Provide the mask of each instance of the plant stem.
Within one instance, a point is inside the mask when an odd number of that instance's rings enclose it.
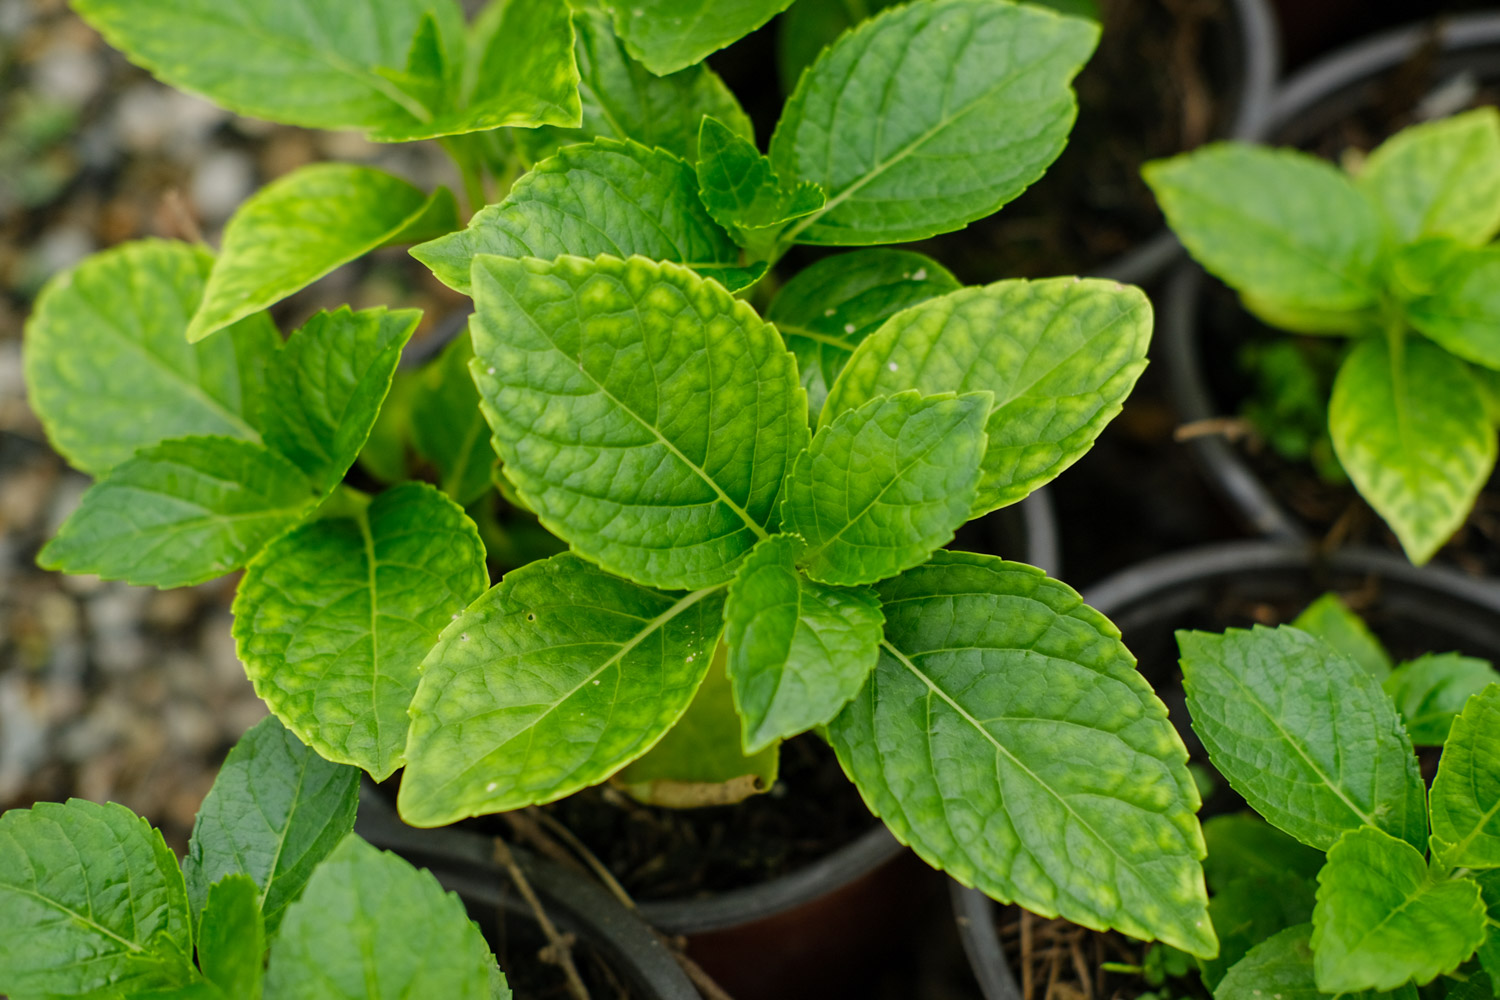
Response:
[[[467,142],[467,136],[451,136],[440,140],[441,146],[449,155],[459,170],[464,191],[468,217],[470,217],[488,203],[484,185],[483,168]]]

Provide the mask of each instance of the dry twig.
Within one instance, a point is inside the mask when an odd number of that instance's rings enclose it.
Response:
[[[590,995],[578,972],[571,953],[572,936],[560,933],[548,916],[509,848],[501,838],[494,838],[494,857],[505,869],[533,912],[549,944],[542,954],[543,960],[560,967],[567,981],[569,990],[575,1000],[590,1000]]]

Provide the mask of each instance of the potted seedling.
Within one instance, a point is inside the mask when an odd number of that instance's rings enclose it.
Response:
[[[333,62],[323,55],[345,12],[278,1],[186,18],[135,0],[91,0],[80,7],[112,41],[163,77],[245,111],[323,127],[352,124],[385,141],[439,135],[462,167],[471,207],[504,193],[458,228],[453,199],[335,164],[299,171],[252,197],[229,223],[220,252],[162,241],[129,245],[95,257],[50,284],[27,328],[27,383],[58,448],[98,480],[40,558],[48,567],[159,586],[189,585],[244,567],[234,606],[237,649],[258,692],[286,727],[327,759],[400,780],[399,813],[420,828],[552,802],[601,783],[644,802],[683,807],[729,802],[773,787],[783,740],[817,731],[872,811],[926,861],[1000,898],[1211,956],[1194,788],[1179,739],[1111,624],[1038,568],[943,547],[966,522],[1020,502],[1088,450],[1143,369],[1152,311],[1138,288],[1070,277],[964,288],[930,259],[877,248],[832,257],[791,277],[776,297],[762,279],[793,245],[872,247],[956,230],[1016,197],[1062,150],[1075,112],[1070,82],[1098,38],[1093,23],[1005,0],[935,0],[889,10],[837,38],[802,74],[763,155],[728,95],[696,61],[786,5],[759,2],[686,29],[663,3],[607,10],[522,0],[487,8],[467,27],[451,5],[404,0]],[[443,487],[407,481],[372,496],[345,478],[376,425],[417,314],[381,309],[321,312],[282,343],[264,307],[372,246],[427,238],[412,253],[476,303],[470,330],[438,359],[424,404],[397,415]],[[484,540],[464,508],[494,484],[569,549],[489,581]]]
[[[1484,102],[1483,92],[1458,94],[1455,81],[1494,75],[1494,19],[1476,16],[1445,26],[1437,69],[1416,58],[1429,34],[1415,28],[1378,39],[1310,68],[1289,84],[1267,129],[1275,138],[1343,159],[1343,170],[1305,155],[1225,146],[1157,164],[1146,172],[1168,216],[1198,261],[1240,295],[1239,311],[1189,269],[1174,278],[1166,320],[1174,397],[1194,431],[1214,431],[1237,405],[1253,430],[1250,460],[1210,432],[1189,443],[1213,481],[1258,529],[1292,537],[1314,531],[1360,537],[1362,515],[1351,504],[1350,481],[1417,563],[1430,558],[1467,520],[1493,465],[1494,436],[1485,429],[1494,369],[1485,362],[1485,279],[1471,277],[1487,254],[1496,212],[1500,146],[1493,109],[1482,107],[1392,133],[1423,110],[1417,107],[1391,123],[1389,107],[1409,108],[1423,93],[1429,117],[1441,107]],[[1217,229],[1235,210],[1220,214],[1203,183],[1233,185],[1261,228]],[[1460,558],[1487,560],[1481,530],[1466,533]],[[1409,83],[1419,71],[1433,85],[1412,95]],[[1278,339],[1256,321],[1300,336]]]
[[[1161,945],[1144,948],[1063,924],[1030,919],[1031,949],[1023,950],[1014,925],[1027,921],[969,890],[954,892],[954,905],[966,951],[986,1000],[1016,1000],[1028,974],[1038,993],[1060,954],[1059,983],[1102,994],[1201,997],[1250,945],[1283,928],[1310,919],[1313,889],[1323,855],[1242,814],[1246,799],[1217,773],[1205,740],[1189,724],[1192,691],[1185,692],[1175,633],[1221,633],[1284,623],[1329,643],[1363,669],[1390,700],[1429,780],[1450,725],[1470,697],[1500,679],[1490,663],[1500,659],[1500,593],[1492,586],[1446,568],[1415,568],[1395,553],[1350,547],[1324,558],[1303,545],[1266,542],[1237,542],[1183,551],[1133,566],[1086,590],[1085,598],[1112,618],[1178,725],[1205,786],[1203,811],[1211,913],[1222,944],[1219,958],[1204,963]],[[1239,918],[1248,912],[1261,936],[1250,943]],[[1086,965],[1076,973],[1070,950],[1074,941]],[[1253,858],[1248,846],[1265,843],[1266,863]],[[1312,703],[1300,696],[1284,699],[1289,711]],[[1282,874],[1302,880],[1291,886],[1276,883]],[[1280,906],[1285,915],[1275,924],[1268,914]],[[1299,675],[1322,677],[1299,663]]]

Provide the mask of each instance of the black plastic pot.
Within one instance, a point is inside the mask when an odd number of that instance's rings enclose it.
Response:
[[[1215,138],[1245,139],[1254,137],[1269,114],[1281,63],[1280,35],[1276,15],[1267,0],[1233,0],[1235,26],[1238,37],[1239,76],[1236,111],[1225,134]],[[1161,276],[1182,253],[1181,245],[1170,231],[1165,228],[1136,247],[1099,268],[1099,276],[1131,284],[1146,284]]]
[[[555,925],[599,953],[619,981],[628,986],[634,1000],[700,1000],[700,995],[676,960],[645,923],[591,879],[513,847],[514,859]],[[417,831],[401,823],[384,797],[367,785],[362,791],[355,831],[373,844],[430,870],[444,887],[458,894],[469,907],[497,909],[511,918],[534,921],[534,913],[513,884],[506,870],[494,859],[492,840],[481,835],[460,830]]]
[[[1158,558],[1120,572],[1086,591],[1083,598],[1115,622],[1148,679],[1156,686],[1193,757],[1204,760],[1203,748],[1189,728],[1181,692],[1174,629],[1203,628],[1216,631],[1269,617],[1272,624],[1286,620],[1325,591],[1356,592],[1367,602],[1360,612],[1397,656],[1410,657],[1425,652],[1458,651],[1500,662],[1500,585],[1441,568],[1415,568],[1397,554],[1369,549],[1349,549],[1324,557],[1305,544],[1270,541],[1247,541],[1208,546]],[[951,895],[961,938],[985,1000],[1021,1000],[997,932],[994,903],[983,894],[954,884]],[[1206,803],[1205,813],[1233,807],[1233,794],[1223,789]]]
[[[1464,71],[1492,81],[1500,78],[1500,13],[1455,16],[1440,22],[1426,22],[1388,32],[1327,56],[1288,79],[1272,100],[1270,114],[1244,137],[1279,145],[1306,143],[1361,107],[1368,107],[1379,98],[1380,82],[1432,46],[1432,79],[1442,80]],[[1212,331],[1203,329],[1203,299],[1208,278],[1197,265],[1188,261],[1171,275],[1165,298],[1156,356],[1166,365],[1172,399],[1181,421],[1188,423],[1224,415],[1225,404],[1214,397],[1207,374],[1204,352],[1213,350]],[[1281,502],[1240,453],[1222,437],[1209,435],[1192,438],[1186,444],[1205,477],[1251,529],[1269,537],[1295,541],[1309,536],[1308,528]]]

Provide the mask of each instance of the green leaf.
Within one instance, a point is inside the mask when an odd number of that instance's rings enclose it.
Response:
[[[37,557],[41,566],[70,573],[92,573],[111,580],[168,588],[204,582],[244,566],[261,548],[311,511],[318,502],[301,470],[277,453],[249,441],[219,437],[191,437],[168,441],[146,450],[119,466],[85,492],[79,507]]]
[[[490,1000],[494,960],[478,927],[471,922],[458,895],[444,891],[433,875],[349,835],[311,876],[303,896],[287,909],[284,931],[271,955],[265,992],[278,1000],[398,1000],[418,996],[442,997],[446,1000]]]
[[[1481,966],[1491,979],[1494,997],[1500,997],[1500,988],[1492,984],[1500,984],[1500,870],[1490,870],[1474,874],[1473,879],[1480,886],[1481,894],[1487,910],[1487,927],[1485,939],[1477,951],[1477,957]]]
[[[1156,938],[1205,958],[1216,953],[1199,862],[1205,851],[1195,814],[1199,801],[1181,741],[1113,626],[1068,588],[1034,568],[974,554],[943,551],[925,565],[877,586],[887,620],[880,661],[863,690],[828,727],[830,741],[869,807],[924,860],[997,898],[1097,929],[1114,928],[1141,938]]]
[[[1353,661],[1376,679],[1384,682],[1392,673],[1392,661],[1384,647],[1360,617],[1353,612],[1337,594],[1330,592],[1322,595],[1300,613],[1290,624],[1321,639],[1339,653]]]
[[[616,573],[653,586],[687,589],[726,583],[754,543],[765,536],[784,474],[808,440],[804,393],[797,384],[795,365],[775,330],[717,284],[671,264],[602,257],[593,262],[565,256],[555,262],[482,257],[475,263],[474,371],[504,473],[541,521],[582,555]]]
[[[222,435],[258,442],[255,409],[263,369],[281,341],[265,314],[251,315],[213,342],[189,346],[183,335],[200,299],[213,259],[204,249],[185,243],[146,240],[124,244],[88,258],[46,284],[26,325],[24,357],[28,402],[41,420],[50,442],[77,468],[99,477],[143,449],[168,439],[195,434]]]
[[[1313,951],[1310,942],[1312,924],[1302,924],[1282,931],[1253,948],[1246,957],[1235,965],[1214,992],[1215,1000],[1264,1000],[1277,995],[1283,1000],[1320,1000],[1330,995],[1318,989],[1315,979]],[[1405,985],[1390,993],[1360,992],[1339,994],[1339,1000],[1378,1000],[1385,997],[1394,1000],[1418,1000],[1417,989]]]
[[[465,331],[448,345],[436,361],[426,366],[419,376],[411,400],[410,431],[416,450],[436,467],[440,477],[440,488],[461,506],[467,506],[489,491],[497,459],[489,440],[488,428],[480,408],[480,398],[469,367],[473,354],[471,339]]]
[[[1425,792],[1412,747],[1388,698],[1371,675],[1318,638],[1286,625],[1272,630],[1258,625],[1253,630],[1229,629],[1223,635],[1182,631],[1177,632],[1188,706],[1194,731],[1201,737],[1214,765],[1257,812],[1274,825],[1309,846],[1326,851],[1343,832],[1371,824],[1417,845],[1426,837]]]
[[[1500,868],[1500,685],[1491,684],[1468,699],[1447,737],[1431,793],[1432,827],[1432,850],[1435,861],[1448,867]]]
[[[457,209],[451,193],[442,187],[429,197],[407,182],[375,168],[335,163],[318,163],[301,168],[265,186],[244,203],[226,225],[220,256],[210,273],[202,301],[187,328],[188,341],[197,341],[244,317],[268,307],[341,266],[381,246],[428,239],[458,228]]]
[[[319,312],[290,338],[268,373],[268,402],[263,422],[266,443],[299,467],[319,491],[330,492],[343,478],[367,440],[390,386],[401,353],[422,315],[418,310],[387,311],[384,306],[352,313],[346,305],[334,312]]]
[[[261,997],[266,945],[264,921],[260,909],[260,889],[251,878],[242,874],[228,874],[210,886],[200,920],[197,949],[204,976],[227,996],[239,1000],[257,1000]]]
[[[1218,986],[1230,968],[1246,956],[1255,946],[1284,929],[1306,923],[1312,918],[1315,902],[1314,883],[1308,878],[1289,873],[1275,873],[1241,877],[1230,881],[1215,891],[1209,902],[1209,913],[1221,945],[1219,957],[1203,962],[1200,966],[1205,985],[1212,989]]]
[[[700,156],[696,168],[701,198],[711,216],[731,232],[763,230],[809,214],[823,207],[826,198],[820,188],[812,183],[790,184],[778,176],[769,159],[759,153],[751,139],[737,133],[728,126],[711,117],[704,117],[699,140]]]
[[[720,642],[708,672],[687,710],[648,753],[621,769],[611,780],[640,802],[672,808],[690,808],[732,804],[771,789],[779,771],[780,739],[773,739],[755,751],[743,750],[738,736],[739,719],[726,666],[726,647]]]
[[[1442,270],[1435,275],[1436,283],[1432,293],[1405,304],[1405,313],[1412,326],[1451,353],[1490,369],[1500,368],[1500,246],[1441,255]]]
[[[1143,368],[1152,326],[1151,304],[1139,289],[1106,281],[1060,278],[1037,281],[1005,281],[942,295],[895,315],[860,344],[831,389],[820,416],[821,425],[877,396],[914,388],[923,393],[991,391],[995,401],[986,426],[988,441],[978,499],[971,511],[972,517],[1018,501],[1059,474],[1084,454],[1120,408]]]
[[[1400,131],[1370,154],[1357,178],[1360,190],[1382,210],[1398,242],[1407,243],[1428,236],[1447,236],[1477,247],[1500,233],[1500,113],[1493,107],[1483,107],[1442,120],[1414,125]]]
[[[1002,207],[1038,179],[1063,148],[1077,113],[1070,82],[1098,44],[1099,27],[1025,4],[1004,4],[981,0],[936,0],[888,10],[841,37],[806,71],[784,109],[769,148],[776,171],[783,179],[820,184],[828,198],[823,208],[791,225],[782,240],[824,245],[860,245],[903,242],[955,230]]]
[[[1317,985],[1326,992],[1392,989],[1412,981],[1423,985],[1441,974],[1453,972],[1473,954],[1485,935],[1485,911],[1478,886],[1472,880],[1447,878],[1430,870],[1418,849],[1371,826],[1346,832],[1329,850],[1327,863],[1320,874],[1312,940]]]
[[[273,542],[252,562],[240,584],[234,606],[236,650],[260,698],[296,735],[326,759],[359,766],[381,781],[402,765],[409,721],[407,711],[417,688],[420,664],[456,615],[483,593],[488,583],[484,549],[475,526],[454,503],[426,484],[408,483],[385,492],[348,517],[320,517]]]
[[[465,229],[413,248],[412,254],[448,286],[470,295],[473,259],[482,253],[514,258],[533,257],[551,260],[566,254],[591,258],[604,253],[623,258],[635,255],[683,264],[717,279],[732,290],[750,284],[764,272],[740,267],[740,249],[702,207],[693,168],[669,153],[632,143],[600,138],[586,144],[565,147],[524,175],[504,201],[479,211]]]
[[[1169,159],[1150,162],[1141,171],[1176,234],[1197,262],[1239,292],[1247,308],[1272,325],[1305,333],[1352,332],[1360,322],[1358,314],[1375,306],[1380,289],[1376,268],[1384,245],[1383,222],[1373,206],[1339,168],[1308,154],[1235,143],[1216,143]]]
[[[705,65],[694,65],[667,76],[657,76],[629,57],[623,44],[615,37],[608,14],[596,9],[576,9],[573,16],[577,34],[576,57],[581,79],[579,90],[583,124],[574,130],[549,126],[517,132],[516,137],[534,162],[557,151],[559,147],[596,138],[632,139],[648,147],[659,147],[692,163],[697,160],[699,123],[705,114],[714,117],[747,139],[753,138],[753,128],[746,113],[721,79]]]
[[[1324,853],[1301,843],[1249,812],[1214,816],[1204,821],[1203,832],[1209,853],[1203,865],[1210,890],[1216,892],[1233,882],[1245,879],[1267,878],[1288,874],[1307,880],[1315,878],[1324,861]]]
[[[636,0],[632,3],[615,3],[607,6],[614,18],[615,29],[631,54],[652,72],[659,75],[674,73],[701,61],[707,56],[754,30],[791,4],[792,0]]]
[[[876,664],[884,619],[878,598],[869,589],[825,586],[802,575],[794,565],[805,544],[795,536],[776,535],[758,544],[742,564],[729,589],[725,615],[725,639],[729,648],[728,672],[741,722],[743,748],[753,753],[779,740],[827,723],[855,696]]]
[[[810,414],[816,420],[831,387],[855,348],[886,320],[902,310],[961,287],[957,279],[937,262],[916,252],[875,248],[827,257],[798,272],[773,298],[766,317],[779,329],[798,364],[801,381],[808,394]]]
[[[160,834],[123,806],[72,799],[65,804],[41,802],[28,809],[10,809],[0,815],[0,991],[14,997],[46,995],[107,995],[187,984],[191,979],[192,924],[180,870]]]
[[[406,480],[410,473],[409,438],[414,431],[411,414],[411,402],[419,377],[419,372],[409,369],[398,368],[392,380],[391,387],[371,429],[369,436],[357,459],[360,468],[381,484],[392,485]]]
[[[352,829],[358,798],[359,770],[326,761],[307,748],[274,717],[267,718],[248,731],[229,754],[198,813],[183,870],[194,912],[204,909],[212,884],[231,874],[246,874],[259,888],[259,902],[268,938],[275,937],[288,905],[299,896],[313,871]]]
[[[1500,681],[1500,675],[1488,661],[1452,653],[1426,655],[1402,664],[1382,684],[1398,709],[1413,743],[1419,746],[1440,746],[1447,739],[1453,719],[1463,708],[1470,696],[1481,692],[1489,685]]]
[[[1464,522],[1496,462],[1496,434],[1477,384],[1462,361],[1416,337],[1404,338],[1396,355],[1383,337],[1373,336],[1362,339],[1342,364],[1334,382],[1329,408],[1330,435],[1337,457],[1361,495],[1392,528],[1413,564],[1424,564]]]
[[[78,0],[73,8],[110,43],[167,84],[203,95],[238,113],[311,128],[375,130],[395,124],[415,123],[427,114],[419,102],[403,92],[381,70],[405,66],[408,48],[425,16],[436,12],[440,20],[457,13],[451,0],[280,0],[274,3],[227,4],[217,0]]]
[[[667,594],[613,577],[575,555],[564,554],[514,570],[450,624],[423,664],[406,751],[407,765],[398,800],[401,817],[415,826],[438,826],[466,817],[555,800],[602,780],[650,749],[686,710],[709,667],[720,628],[722,590]]]
[[[932,551],[949,541],[975,504],[987,439],[984,428],[993,400],[989,392],[923,396],[913,390],[878,397],[820,427],[809,448],[795,460],[784,489],[780,520],[785,531],[802,536],[808,546],[797,562],[812,579],[826,584],[851,585],[874,583],[924,562]]]
[[[377,141],[404,141],[486,131],[502,127],[529,128],[544,125],[574,127],[580,124],[579,73],[574,56],[574,34],[568,5],[554,0],[496,0],[482,10],[469,32],[461,74],[453,78],[435,117],[384,121],[370,136]]]
[[[853,4],[842,0],[800,0],[784,12],[778,22],[777,39],[777,70],[783,93],[792,94],[802,73],[824,49],[855,24],[894,4],[897,0],[862,0]]]

